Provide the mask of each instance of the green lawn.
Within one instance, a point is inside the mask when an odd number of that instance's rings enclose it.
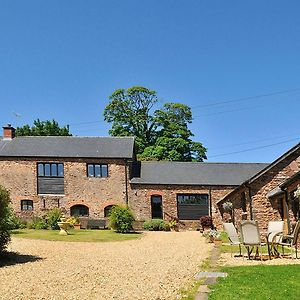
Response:
[[[209,295],[209,300],[242,300],[247,299],[264,300],[268,299],[277,300],[287,299],[292,300],[300,299],[300,265],[285,265],[283,266],[262,266],[240,267],[223,268],[221,271],[227,272],[229,274],[227,278],[220,278],[217,284],[211,286],[212,291]]]
[[[111,230],[70,230],[68,236],[62,236],[58,234],[59,230],[44,230],[24,229],[12,230],[13,236],[17,238],[38,239],[54,241],[82,242],[104,242],[119,241],[123,241],[136,239],[142,236],[138,233],[120,234],[115,232]]]

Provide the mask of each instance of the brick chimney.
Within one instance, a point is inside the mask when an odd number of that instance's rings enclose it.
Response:
[[[12,140],[15,136],[15,128],[10,125],[12,124],[8,124],[5,126],[3,126],[3,140]]]

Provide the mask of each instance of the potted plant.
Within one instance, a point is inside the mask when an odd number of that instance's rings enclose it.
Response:
[[[233,206],[232,202],[228,201],[226,203],[225,201],[222,205],[224,212],[228,212],[231,213],[232,211]]]
[[[173,219],[169,222],[169,226],[171,231],[175,231],[178,232],[179,230],[179,228],[177,220]]]
[[[74,216],[70,217],[67,221],[69,223],[70,227],[75,229],[76,230],[80,230],[80,227],[81,225],[78,217],[75,217]]]
[[[204,232],[203,235],[207,239],[209,243],[215,243],[215,245],[219,245],[222,244],[221,236],[221,232],[215,229],[211,229],[209,230]]]

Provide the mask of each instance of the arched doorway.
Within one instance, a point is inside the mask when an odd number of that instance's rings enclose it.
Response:
[[[162,196],[158,195],[152,195],[151,198],[151,209],[152,219],[163,219],[162,202]]]
[[[116,205],[109,205],[105,207],[104,210],[104,217],[109,217],[111,209]]]
[[[87,206],[83,205],[75,205],[70,208],[70,212],[71,216],[88,217],[89,215],[89,208]]]

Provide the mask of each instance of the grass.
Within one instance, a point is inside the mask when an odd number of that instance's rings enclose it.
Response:
[[[197,293],[200,285],[203,283],[204,279],[201,279],[193,282],[188,286],[183,289],[180,290],[181,296],[181,300],[194,300]]]
[[[235,246],[227,245],[222,244],[221,248],[221,252],[225,253],[229,253],[231,252],[235,253],[239,253],[239,246]],[[229,243],[229,241],[226,233],[224,232],[221,233],[221,238],[223,243]],[[262,251],[264,254],[268,253],[268,249],[267,246],[263,246],[262,249]],[[242,248],[244,255],[246,255],[246,250],[242,245],[243,249]],[[259,250],[260,252],[260,247]]]
[[[212,291],[209,295],[209,300],[242,300],[247,299],[264,300],[268,299],[277,300],[287,299],[292,300],[300,299],[300,282],[299,278],[300,274],[300,265],[285,265],[283,266],[262,266],[240,267],[223,268],[222,271],[228,273],[228,278],[220,278],[216,284],[211,286]]]
[[[202,285],[205,279],[203,278],[202,278],[198,280],[193,280],[190,284],[180,290],[181,297],[180,300],[194,300],[200,286],[201,285]],[[202,271],[207,271],[211,270],[211,262],[210,258],[206,258],[208,259],[203,260],[199,268]]]
[[[23,229],[19,229],[17,230],[13,230],[12,233],[14,237],[18,238],[37,239],[53,241],[83,242],[102,242],[123,241],[135,239],[141,237],[141,234],[137,233],[123,234],[117,233],[111,230],[72,230],[68,231],[70,235],[64,236],[58,234],[59,230],[45,230]]]

